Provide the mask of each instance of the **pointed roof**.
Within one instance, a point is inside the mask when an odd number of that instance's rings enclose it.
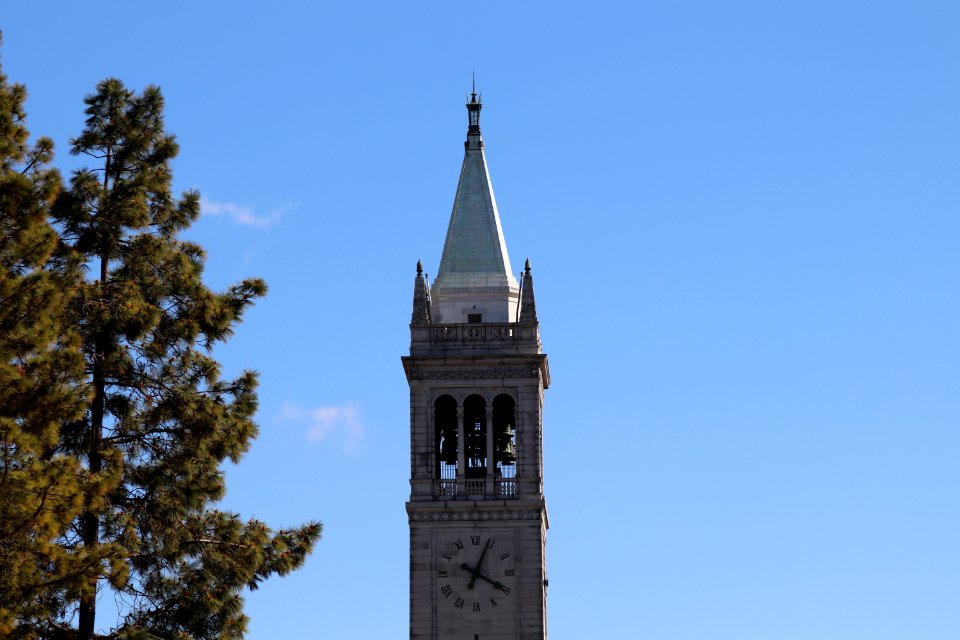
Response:
[[[512,271],[492,186],[486,164],[479,124],[479,113],[482,105],[474,92],[467,106],[470,117],[464,159],[435,286],[446,287],[463,287],[518,286]]]
[[[430,323],[430,303],[426,278],[422,268],[422,263],[418,259],[417,266],[417,273],[415,282],[412,317],[411,318],[411,324]]]
[[[519,315],[519,321],[536,324],[537,322],[536,306],[531,269],[529,258],[527,258],[525,264],[525,268],[523,276],[523,284],[521,292],[521,303]]]

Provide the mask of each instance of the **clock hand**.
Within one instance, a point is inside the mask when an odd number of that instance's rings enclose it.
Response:
[[[489,548],[491,540],[488,538],[480,557],[478,561],[476,567],[478,571],[482,565],[486,553]]]
[[[461,568],[470,572],[471,574],[471,579],[467,586],[468,589],[473,589],[477,578],[479,578],[490,583],[497,589],[501,589],[503,585],[499,582],[491,579],[484,575],[479,571],[479,567],[472,568],[465,563],[461,563]]]
[[[466,563],[461,563],[461,569],[468,570],[471,574],[471,579],[467,586],[469,590],[474,588],[475,581],[478,574],[478,567],[472,568]]]
[[[468,590],[474,588],[477,577],[483,577],[480,573],[480,568],[485,557],[485,555],[490,545],[490,539],[488,539],[486,543],[479,559],[475,567],[471,568],[465,563],[461,563],[461,568],[471,571],[471,579],[467,586]]]
[[[493,580],[485,576],[478,571],[474,574],[475,578],[479,578],[488,582],[493,585],[497,589],[501,589],[503,585],[499,582]]]

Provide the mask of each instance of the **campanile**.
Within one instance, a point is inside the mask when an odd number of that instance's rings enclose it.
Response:
[[[410,529],[410,638],[420,640],[543,640],[546,636],[546,590],[545,544],[548,521],[543,489],[542,452],[542,414],[544,391],[551,383],[547,357],[542,351],[530,264],[528,259],[519,283],[513,273],[487,168],[480,128],[481,102],[475,92],[467,105],[468,127],[464,158],[437,276],[431,285],[418,262],[414,288],[410,354],[401,359],[410,389],[411,494],[406,506]]]

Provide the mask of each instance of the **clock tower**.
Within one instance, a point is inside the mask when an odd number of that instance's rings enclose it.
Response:
[[[467,105],[468,125],[465,154],[437,277],[431,285],[418,262],[414,287],[410,355],[401,358],[410,389],[411,451],[411,495],[406,505],[410,529],[410,638],[418,640],[542,640],[546,638],[546,594],[545,539],[548,522],[542,483],[542,396],[550,381],[547,356],[542,352],[529,259],[519,282],[514,277],[487,168],[480,128],[481,101],[474,92]]]

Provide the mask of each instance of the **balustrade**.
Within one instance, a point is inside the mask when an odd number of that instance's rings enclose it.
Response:
[[[495,481],[495,496],[502,498],[517,498],[517,482],[515,478],[502,478]]]
[[[488,343],[501,344],[515,341],[519,336],[518,326],[512,323],[496,324],[454,324],[436,325],[431,328],[431,342],[444,344],[449,343],[475,344],[480,343]]]
[[[457,494],[457,486],[455,480],[441,479],[434,481],[435,495],[440,496],[455,497]]]
[[[518,495],[516,478],[496,478],[492,484],[492,494],[489,493],[488,485],[486,479],[466,480],[462,483],[463,489],[461,494],[456,480],[448,479],[434,479],[434,496],[447,498],[488,497],[495,497],[501,499],[516,499]]]

